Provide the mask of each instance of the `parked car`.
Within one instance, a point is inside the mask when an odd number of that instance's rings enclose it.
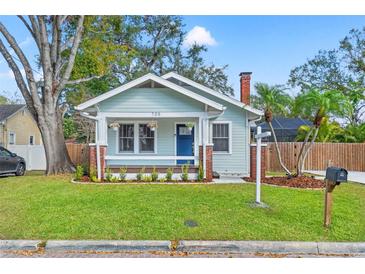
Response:
[[[0,174],[9,174],[13,173],[17,176],[23,176],[25,173],[26,168],[26,164],[24,158],[21,157],[16,154],[11,152],[3,147],[0,146]]]

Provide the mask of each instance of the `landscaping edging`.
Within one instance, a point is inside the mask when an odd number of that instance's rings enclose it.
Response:
[[[158,251],[163,252],[181,252],[194,253],[198,252],[215,253],[235,253],[252,254],[259,253],[282,254],[306,254],[319,255],[323,254],[346,255],[365,255],[365,242],[311,242],[289,241],[186,241],[184,240],[176,242],[170,241],[151,241],[145,240],[141,241],[137,240],[132,241],[122,240],[95,240],[91,241],[87,240],[50,240],[46,242],[42,242],[38,240],[0,240],[0,251],[12,251],[29,250],[34,251],[38,250],[40,246],[44,247],[46,252],[85,252],[89,251],[100,252],[154,252]]]
[[[206,185],[213,184],[213,182],[162,182],[164,183],[158,182],[114,182],[116,183],[110,182],[85,182],[77,181],[73,179],[71,179],[71,183],[85,185]]]

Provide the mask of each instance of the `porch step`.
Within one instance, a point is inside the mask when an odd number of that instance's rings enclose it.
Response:
[[[151,173],[155,167],[156,171],[160,173],[166,173],[167,169],[171,168],[172,169],[174,173],[181,173],[182,167],[182,165],[177,165],[171,166],[167,165],[149,166],[132,166],[114,165],[109,166],[109,167],[113,173],[119,173],[120,169],[120,168],[125,167],[127,168],[127,173],[137,173],[144,167],[146,173]],[[198,167],[191,165],[189,167],[188,173],[197,173],[198,171]]]

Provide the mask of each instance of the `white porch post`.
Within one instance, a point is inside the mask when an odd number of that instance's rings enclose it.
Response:
[[[203,157],[203,162],[204,178],[206,178],[206,146],[208,142],[208,119],[205,117],[203,120],[202,126],[203,138]]]

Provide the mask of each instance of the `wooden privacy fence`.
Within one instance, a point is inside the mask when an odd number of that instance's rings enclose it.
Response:
[[[325,170],[327,167],[328,161],[331,160],[332,164],[352,171],[365,171],[365,143],[314,143],[308,154],[304,167],[305,170]],[[301,148],[302,144],[301,142],[282,142],[278,143],[281,153],[282,159],[286,166],[291,170],[295,170],[297,158]],[[268,143],[266,161],[267,171],[282,171],[277,156],[275,148],[275,143]]]
[[[83,165],[88,166],[89,160],[89,148],[88,144],[81,144],[67,143],[66,146],[70,157],[74,165]]]

